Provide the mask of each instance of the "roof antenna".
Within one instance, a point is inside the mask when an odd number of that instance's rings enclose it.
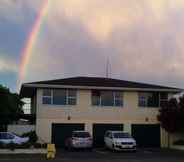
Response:
[[[107,58],[106,67],[106,78],[109,78],[110,66],[109,58]]]

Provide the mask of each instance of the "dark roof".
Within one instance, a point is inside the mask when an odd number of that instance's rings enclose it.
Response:
[[[175,90],[179,92],[181,91],[181,89],[170,87],[163,86],[150,84],[134,82],[132,81],[128,81],[117,79],[108,78],[94,77],[71,77],[73,78],[68,78],[52,80],[35,82],[27,83],[26,83],[22,85],[20,94],[24,96],[25,90],[28,92],[29,91],[37,90],[35,89],[38,87],[34,87],[34,85],[52,85],[75,86],[79,86],[96,87],[113,87],[126,88],[135,89],[133,88],[146,89],[160,89]],[[29,87],[25,86],[29,84]],[[32,84],[33,86],[31,86]]]

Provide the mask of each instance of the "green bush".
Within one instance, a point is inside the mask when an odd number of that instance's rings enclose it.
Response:
[[[176,141],[172,144],[177,145],[183,145],[184,147],[184,140],[181,139]]]
[[[36,143],[38,139],[38,136],[37,136],[35,131],[30,131],[32,132],[25,133],[21,136],[24,137],[29,137],[29,142],[32,144]]]

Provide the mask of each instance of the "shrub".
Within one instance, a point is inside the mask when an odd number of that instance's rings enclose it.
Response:
[[[181,140],[178,140],[172,143],[175,145],[184,145],[184,140],[180,139]]]

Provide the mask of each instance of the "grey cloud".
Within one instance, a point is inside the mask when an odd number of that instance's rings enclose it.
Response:
[[[139,17],[134,21],[128,27],[124,28],[123,25],[115,26],[110,33],[105,41],[99,41],[94,38],[85,26],[84,22],[80,21],[80,19],[68,19],[64,13],[55,17],[51,15],[49,21],[46,21],[39,38],[28,67],[28,72],[25,79],[26,81],[59,78],[78,75],[99,76],[105,76],[105,69],[106,59],[109,58],[111,66],[111,76],[117,78],[140,81],[173,86],[184,87],[184,77],[183,73],[184,65],[184,49],[182,44],[183,40],[184,15],[181,10],[176,8],[170,9],[165,8],[164,14],[159,17],[155,16],[147,2],[142,5],[144,14],[139,14]]]

